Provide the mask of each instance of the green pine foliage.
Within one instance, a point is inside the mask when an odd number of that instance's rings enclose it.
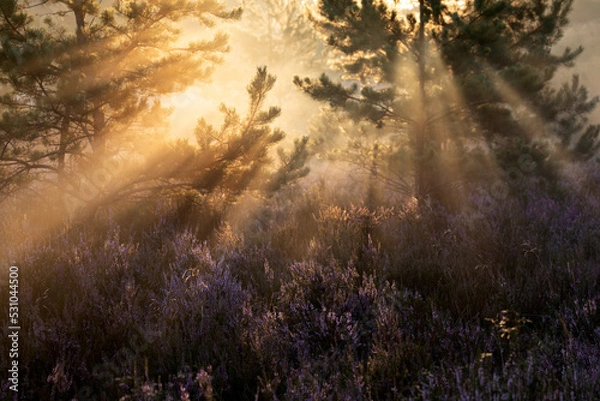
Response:
[[[93,1],[54,1],[31,7],[25,1],[3,1],[1,26],[0,77],[4,89],[0,104],[3,113],[0,125],[2,151],[0,155],[1,188],[3,197],[23,189],[22,183],[29,182],[26,193],[29,197],[43,191],[44,184],[85,204],[86,200],[81,190],[83,172],[108,160],[124,160],[135,158],[138,149],[150,146],[155,139],[156,124],[166,117],[167,111],[160,104],[159,96],[178,92],[196,82],[208,79],[212,69],[227,49],[227,35],[219,32],[209,39],[181,44],[181,21],[193,19],[208,27],[219,21],[239,18],[242,10],[227,8],[217,1],[200,1],[114,2],[111,6]]]
[[[115,2],[111,8],[94,2],[75,3],[58,1],[47,5],[49,17],[43,18],[44,9],[32,13],[23,2],[7,3],[2,24],[2,49],[0,53],[0,77],[6,90],[0,101],[2,116],[0,123],[0,190],[4,199],[25,199],[25,211],[65,219],[87,220],[110,207],[129,207],[147,201],[181,197],[205,203],[213,192],[232,202],[246,189],[269,193],[307,174],[304,164],[307,158],[306,139],[299,139],[290,153],[280,150],[280,169],[272,160],[271,148],[284,138],[283,132],[270,126],[282,111],[278,108],[263,108],[266,97],[276,79],[261,67],[247,89],[249,97],[249,113],[244,119],[233,109],[221,106],[225,119],[221,129],[215,129],[200,119],[195,133],[198,144],[171,140],[163,134],[169,110],[161,105],[161,96],[180,92],[196,82],[206,81],[228,47],[226,34],[219,32],[207,39],[181,44],[182,23],[197,19],[202,26],[212,27],[216,22],[240,18],[241,10],[227,8],[219,2],[165,1],[153,2]],[[61,26],[62,17],[72,25]]]
[[[224,116],[222,127],[216,129],[203,119],[199,120],[195,132],[199,147],[199,160],[208,159],[209,163],[203,168],[192,167],[189,171],[201,175],[193,180],[193,185],[200,191],[212,191],[218,183],[221,190],[228,190],[232,194],[238,196],[244,189],[254,189],[266,194],[270,194],[288,183],[308,174],[308,170],[304,165],[308,157],[306,137],[297,140],[293,150],[287,152],[282,149],[278,150],[280,165],[269,166],[272,162],[270,149],[284,138],[284,133],[279,129],[274,129],[270,126],[282,111],[277,107],[263,108],[267,94],[275,84],[275,77],[267,72],[266,67],[258,68],[257,73],[247,88],[249,99],[249,108],[246,118],[241,118],[236,110],[222,105],[221,110]]]
[[[87,0],[46,1],[43,18],[30,3],[0,0],[0,175],[0,244],[0,300],[12,302],[9,313],[0,313],[0,349],[7,350],[0,363],[0,399],[55,401],[93,400],[309,400],[600,399],[600,163],[586,162],[597,152],[599,128],[586,119],[596,103],[577,78],[554,88],[552,77],[560,66],[572,64],[580,50],[553,53],[572,1],[561,0],[474,0],[456,9],[449,0],[422,0],[418,16],[393,10],[394,1],[322,0],[312,21],[339,53],[339,77],[297,78],[295,83],[315,98],[349,114],[327,112],[309,122],[309,108],[278,99],[285,110],[294,105],[315,137],[296,137],[288,149],[279,148],[285,133],[277,127],[283,108],[269,106],[276,83],[271,67],[259,67],[246,87],[247,107],[222,103],[220,125],[200,117],[190,139],[171,139],[161,134],[167,114],[159,100],[205,78],[227,46],[223,35],[186,45],[177,36],[192,16],[207,26],[240,15],[212,0],[116,1],[112,7]],[[297,1],[257,0],[278,16],[293,16],[288,27],[298,27]],[[449,188],[458,192],[453,180],[476,182],[459,209],[449,209]],[[18,362],[18,394],[12,389],[14,360]],[[62,222],[49,231],[42,220],[55,217]],[[328,154],[330,160],[311,160],[314,151]],[[305,179],[308,164],[322,175]],[[63,221],[67,210],[79,217]],[[349,167],[360,166],[361,178]],[[420,202],[427,197],[445,202]],[[18,323],[19,341],[12,335]]]
[[[552,89],[552,80],[558,68],[571,66],[583,49],[567,49],[556,55],[555,46],[562,35],[572,4],[571,0],[494,1],[467,1],[463,8],[443,1],[421,1],[417,14],[401,14],[390,1],[349,1],[319,1],[317,12],[311,18],[315,27],[338,53],[338,67],[342,73],[342,82],[337,82],[324,75],[317,79],[296,77],[295,84],[316,100],[328,102],[333,108],[346,111],[352,119],[369,121],[381,129],[380,139],[369,146],[380,149],[380,168],[378,174],[390,177],[398,173],[384,170],[396,156],[398,147],[412,151],[412,189],[407,195],[437,198],[458,174],[464,183],[477,178],[486,167],[475,162],[482,150],[505,151],[523,141],[528,142],[528,151],[534,158],[542,159],[537,150],[558,141],[568,153],[589,158],[597,150],[598,127],[588,124],[586,116],[596,105],[598,98],[590,99],[575,76],[572,83],[558,90]],[[538,172],[548,171],[543,164],[539,164]],[[444,175],[449,170],[455,171],[455,177]],[[404,169],[404,177],[411,175]]]

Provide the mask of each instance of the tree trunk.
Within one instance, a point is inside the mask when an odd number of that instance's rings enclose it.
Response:
[[[92,122],[93,130],[92,137],[89,139],[95,154],[100,155],[104,153],[106,145],[105,143],[104,130],[106,124],[105,119],[105,115],[100,106],[95,104],[92,113]],[[87,38],[85,34],[85,17],[86,13],[84,7],[84,0],[74,0],[72,4],[72,9],[75,17],[77,42],[82,52],[86,51],[85,46],[87,43]]]
[[[75,0],[72,4],[72,9],[75,17],[76,23],[76,33],[77,41],[78,45],[83,46],[87,41],[84,33],[85,19],[85,12],[83,6],[83,0]]]
[[[420,21],[418,43],[418,70],[419,92],[418,114],[415,132],[415,149],[416,153],[415,164],[415,195],[418,201],[424,200],[428,190],[428,181],[426,172],[427,166],[427,161],[425,155],[425,145],[427,141],[428,133],[426,111],[426,102],[425,83],[426,79],[425,72],[425,7],[424,0],[419,0],[419,15]]]
[[[106,150],[105,125],[106,127],[105,115],[101,108],[98,104],[94,109],[92,116],[93,120],[93,149],[96,155],[103,155]]]
[[[65,116],[62,121],[61,127],[59,148],[57,157],[59,177],[58,175],[59,183],[60,183],[65,168],[66,154],[69,132],[69,127],[70,123],[68,115],[70,114],[68,108],[65,112]]]

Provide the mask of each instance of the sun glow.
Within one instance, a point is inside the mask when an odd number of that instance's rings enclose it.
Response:
[[[386,2],[389,7],[394,8],[398,10],[412,10],[418,7],[419,3],[418,1],[410,0],[386,0]]]
[[[385,3],[389,8],[404,12],[416,10],[419,8],[419,0],[384,0]],[[442,4],[452,10],[464,8],[466,4],[466,0],[447,0]]]

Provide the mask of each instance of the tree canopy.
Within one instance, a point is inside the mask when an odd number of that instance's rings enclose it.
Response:
[[[546,157],[544,148],[557,139],[566,153],[589,157],[598,149],[598,126],[588,124],[586,116],[598,102],[597,98],[590,99],[576,77],[558,90],[553,88],[552,80],[558,68],[571,66],[583,49],[566,49],[557,55],[555,47],[567,22],[573,0],[479,0],[462,3],[436,0],[420,0],[416,13],[403,13],[390,1],[321,0],[312,18],[315,27],[339,54],[338,65],[343,74],[343,82],[337,82],[325,75],[317,79],[295,77],[296,84],[315,99],[328,102],[332,107],[345,110],[354,119],[366,119],[381,128],[379,140],[371,146],[380,160],[377,175],[390,177],[418,198],[434,196],[457,176],[467,179],[473,170],[481,172],[482,164],[473,162],[474,149],[492,151],[496,163],[505,169],[516,164],[524,152],[541,166]]]
[[[68,1],[52,1],[30,6],[27,2],[9,0],[1,2],[2,17],[0,24],[0,79],[3,89],[0,105],[0,193],[4,198],[12,195],[22,199],[43,198],[47,208],[58,203],[57,210],[80,209],[89,217],[100,207],[124,200],[135,200],[153,195],[192,190],[203,196],[217,187],[235,194],[251,185],[272,190],[284,184],[294,175],[302,175],[306,140],[299,140],[293,153],[281,153],[282,166],[271,179],[262,174],[263,185],[254,182],[262,167],[269,163],[268,149],[283,138],[283,133],[269,127],[281,111],[276,108],[262,110],[266,93],[272,89],[276,79],[261,68],[248,88],[250,113],[242,120],[233,109],[221,106],[226,116],[224,126],[218,131],[201,121],[196,132],[198,143],[176,142],[162,135],[169,110],[161,105],[161,96],[179,92],[193,84],[207,81],[228,48],[228,37],[224,32],[207,33],[206,28],[196,40],[184,40],[183,25],[195,21],[202,27],[211,29],[216,23],[239,18],[242,11],[214,0],[188,1],[116,1],[109,7],[92,0]]]

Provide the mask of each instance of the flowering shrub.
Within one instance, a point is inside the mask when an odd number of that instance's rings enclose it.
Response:
[[[116,219],[109,219],[97,228],[73,227],[45,237],[26,238],[10,251],[22,274],[20,291],[22,348],[20,354],[22,399],[57,400],[195,400],[247,400],[342,399],[346,400],[539,398],[544,399],[592,399],[600,397],[600,251],[598,205],[572,193],[554,196],[533,189],[519,197],[511,197],[490,207],[484,193],[472,195],[469,209],[451,213],[436,207],[369,208],[359,203],[345,204],[315,188],[296,202],[275,197],[254,213],[253,222],[240,229],[224,221],[208,239],[158,216],[153,226],[138,232],[123,229]],[[10,397],[7,380],[2,379],[0,398]],[[0,368],[6,371],[8,363],[1,359]],[[0,321],[7,328],[5,314]]]

